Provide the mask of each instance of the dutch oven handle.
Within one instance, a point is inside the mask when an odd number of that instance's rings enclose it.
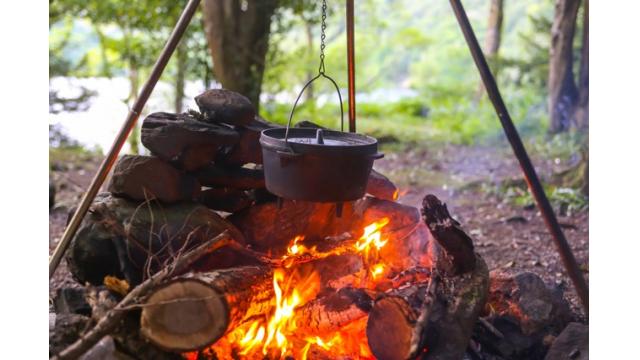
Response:
[[[344,132],[344,119],[343,104],[341,94],[338,86],[336,82],[330,77],[325,74],[323,66],[321,65],[320,71],[315,77],[308,81],[302,89],[297,98],[291,111],[286,129],[285,136],[285,145],[288,141],[288,135],[295,109],[300,99],[304,92],[309,86],[313,82],[321,77],[328,79],[334,86],[339,97],[340,104],[341,118],[341,131]]]

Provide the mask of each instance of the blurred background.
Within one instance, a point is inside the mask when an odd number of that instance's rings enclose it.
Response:
[[[378,137],[386,157],[375,165],[402,188],[400,201],[414,205],[429,191],[452,203],[453,211],[490,252],[496,239],[505,239],[507,248],[514,250],[526,243],[526,250],[503,257],[494,251],[489,260],[491,267],[557,268],[557,272],[539,271],[553,281],[563,281],[558,259],[550,247],[550,242],[486,93],[452,11],[447,1],[357,0],[355,6],[357,131]],[[584,269],[588,273],[588,0],[468,0],[462,1],[496,77],[505,101]],[[120,0],[55,0],[50,2],[49,77],[50,187],[55,193],[50,207],[65,209],[77,202],[122,123],[186,2],[171,0],[124,1]],[[300,88],[319,71],[321,2],[306,0],[204,0],[150,99],[141,118],[154,111],[181,112],[197,108],[193,98],[206,89],[224,87],[249,96],[266,120],[284,125]],[[345,1],[328,1],[325,71],[338,82],[346,105],[347,79]],[[305,94],[294,122],[307,120],[333,128],[339,128],[339,103],[330,83],[317,81]],[[147,151],[139,143],[139,123],[122,152],[143,154]]]

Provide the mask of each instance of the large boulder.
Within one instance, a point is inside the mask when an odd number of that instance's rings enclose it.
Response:
[[[254,106],[248,98],[236,92],[224,89],[210,89],[195,97],[195,101],[204,117],[206,122],[219,123],[224,123],[234,125],[248,125],[254,118],[256,114]]]
[[[187,114],[175,114],[159,112],[151,114],[144,119],[141,132],[141,138],[143,145],[149,149],[153,154],[187,171],[195,170],[213,161],[219,149],[223,146],[228,146],[237,143],[240,135],[234,130],[227,126],[202,122]]]
[[[135,200],[157,199],[165,203],[174,203],[180,201],[195,199],[200,191],[200,184],[195,178],[175,168],[166,162],[158,158],[149,156],[123,155],[118,161],[115,167],[107,190],[117,196],[123,196]]]
[[[163,205],[156,202],[141,203],[114,197],[108,194],[99,194],[96,198],[72,242],[66,257],[71,272],[75,279],[83,284],[87,282],[97,285],[102,284],[105,276],[109,275],[126,280],[133,286],[139,283],[150,273],[154,273],[179,253],[186,251],[214,237],[225,230],[229,230],[231,235],[239,244],[244,244],[244,237],[233,225],[213,211],[200,204],[186,202],[169,205]],[[195,265],[206,269],[229,266],[238,260],[230,250],[221,249]]]

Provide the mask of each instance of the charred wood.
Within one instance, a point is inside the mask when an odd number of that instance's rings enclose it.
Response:
[[[256,189],[265,187],[264,172],[260,169],[252,169],[241,167],[223,167],[218,165],[210,164],[194,173],[193,174],[203,186],[218,187],[222,187],[247,190],[245,189]]]
[[[464,231],[458,222],[450,216],[446,204],[442,203],[436,196],[429,194],[423,200],[422,215],[425,222],[434,238],[446,252],[443,264],[445,272],[453,274],[461,274],[472,271],[475,266],[476,257],[474,252],[473,241]]]

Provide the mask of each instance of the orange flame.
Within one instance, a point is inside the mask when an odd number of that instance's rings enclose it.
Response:
[[[366,341],[366,318],[355,321],[342,328],[330,337],[310,337],[296,333],[296,310],[317,296],[320,285],[319,274],[314,272],[308,276],[302,276],[296,272],[286,273],[299,257],[309,256],[315,259],[354,250],[362,256],[366,266],[361,285],[369,287],[387,271],[385,264],[379,261],[379,251],[389,242],[380,231],[391,221],[386,217],[365,226],[361,237],[354,243],[324,252],[318,252],[315,246],[309,248],[303,244],[305,238],[302,234],[294,237],[287,249],[287,253],[283,257],[283,266],[274,271],[273,278],[274,299],[272,299],[272,310],[268,316],[251,321],[236,328],[216,343],[213,348],[218,354],[219,358],[226,358],[225,355],[234,353],[246,359],[283,359],[290,356],[298,359],[307,360],[316,351],[324,352],[333,357],[348,355],[361,359],[374,359]],[[185,353],[185,357],[192,355]]]

